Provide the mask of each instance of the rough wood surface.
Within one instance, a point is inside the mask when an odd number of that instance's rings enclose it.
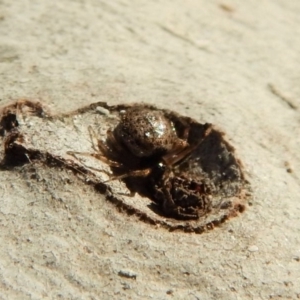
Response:
[[[146,222],[172,231],[179,230],[186,232],[202,233],[211,230],[243,212],[251,197],[251,187],[244,174],[242,164],[237,157],[233,147],[226,141],[225,134],[219,131],[210,124],[201,124],[192,119],[180,115],[169,110],[162,110],[154,106],[146,106],[153,118],[153,112],[168,115],[185,126],[189,129],[186,139],[193,151],[175,167],[170,166],[171,170],[165,181],[158,165],[164,161],[162,157],[144,157],[142,161],[136,156],[129,157],[130,153],[121,142],[114,139],[115,145],[121,149],[118,154],[111,148],[105,153],[99,147],[99,142],[104,141],[103,147],[110,147],[107,131],[114,132],[122,123],[121,119],[127,109],[138,108],[139,115],[145,113],[145,105],[138,104],[110,106],[101,102],[93,103],[68,113],[60,114],[50,113],[41,103],[25,100],[21,100],[0,109],[0,146],[2,150],[0,158],[0,169],[15,172],[30,168],[27,164],[43,169],[54,181],[58,179],[56,173],[62,169],[70,170],[81,179],[81,183],[76,183],[78,189],[85,190],[85,184],[95,186],[95,193],[105,194],[106,198],[126,213],[133,215]],[[124,162],[127,168],[109,168],[110,157],[114,159],[114,164]],[[138,130],[137,126],[143,126],[141,141],[145,140],[145,124],[131,124],[133,132]],[[130,172],[145,171],[147,176],[130,176]],[[171,203],[167,199],[164,188],[170,192]],[[189,196],[193,191],[197,198]],[[150,120],[143,116],[142,122]],[[181,134],[177,123],[177,134]],[[196,210],[200,206],[199,215]],[[123,175],[128,175],[121,181]],[[172,157],[179,158],[172,153]]]
[[[296,299],[300,297],[300,218],[300,174],[300,114],[299,62],[300,52],[299,1],[203,1],[133,1],[123,0],[108,2],[94,0],[80,1],[15,1],[1,0],[0,5],[0,92],[1,106],[22,98],[43,101],[51,110],[66,112],[96,101],[104,101],[112,104],[142,101],[177,111],[202,123],[208,122],[220,126],[226,133],[244,164],[253,189],[252,204],[243,215],[230,221],[220,228],[203,235],[170,232],[153,227],[121,212],[87,186],[85,190],[78,189],[75,176],[71,182],[64,180],[71,175],[62,170],[53,177],[37,166],[16,171],[0,170],[0,299],[257,299]]]

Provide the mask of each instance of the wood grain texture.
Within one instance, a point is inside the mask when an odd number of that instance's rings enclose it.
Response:
[[[92,0],[82,1],[14,1],[2,0],[0,4],[0,58],[1,106],[22,98],[43,101],[54,111],[66,112],[96,101],[103,101],[112,104],[144,101],[187,115],[202,123],[213,123],[223,129],[236,149],[250,178],[254,196],[251,207],[240,217],[205,235],[185,234],[159,230],[114,210],[112,205],[99,195],[95,196],[89,188],[83,193],[64,182],[65,174],[61,171],[59,182],[37,169],[16,171],[4,170],[0,171],[0,299],[169,299],[286,299],[297,299],[300,294],[299,269],[300,245],[299,196],[300,192],[299,113],[300,97],[298,60],[300,51],[299,0],[251,2],[188,1],[183,5],[181,1],[120,1],[108,2]],[[135,274],[131,279],[118,274]]]

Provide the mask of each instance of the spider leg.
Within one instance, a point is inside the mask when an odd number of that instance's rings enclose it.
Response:
[[[97,153],[79,152],[71,151],[67,151],[67,155],[68,154],[78,159],[76,156],[77,155],[92,157],[93,157],[104,162],[110,166],[119,168],[123,166],[123,165],[115,161],[109,159],[103,155]]]
[[[97,140],[97,143],[98,145],[99,143],[99,139],[98,139],[96,134],[93,128],[91,127],[93,126],[88,126],[88,130],[90,138],[92,144],[92,148],[96,151],[98,151],[97,146],[96,148],[95,140]],[[99,149],[99,145],[98,146]],[[101,148],[100,150],[102,150]]]
[[[114,160],[118,160],[119,153],[122,153],[123,149],[117,142],[113,134],[113,131],[110,129],[107,130],[107,140],[111,146],[113,148],[109,148],[111,147],[107,145],[107,142],[105,142],[98,138],[97,135],[94,130],[91,126],[88,127],[90,138],[92,142],[93,149],[97,152],[99,151],[105,156],[111,157]],[[94,142],[97,141],[96,143]]]
[[[107,130],[107,138],[109,145],[105,142],[99,139],[98,138],[96,133],[93,128],[89,125],[88,129],[90,137],[92,143],[92,147],[96,152],[96,153],[68,151],[67,154],[71,155],[78,159],[77,155],[84,156],[93,157],[105,163],[111,167],[122,169],[125,166],[120,162],[118,162],[119,155],[125,150],[118,143],[111,129]],[[146,177],[151,171],[150,167],[147,169],[130,171],[124,174],[116,176],[112,176],[109,173],[110,179],[105,182],[121,179],[128,177],[139,177],[137,176]],[[105,172],[97,168],[89,167],[90,169]]]
[[[167,166],[171,166],[174,165],[184,158],[189,156],[190,153],[197,147],[188,145],[186,148],[170,152],[163,157],[163,160]]]
[[[117,176],[113,176],[109,179],[105,181],[105,183],[110,181],[123,179],[129,177],[145,177],[149,175],[152,169],[150,168],[146,168],[148,169],[137,170],[131,171],[127,173]]]
[[[167,166],[171,166],[176,164],[182,160],[182,162],[181,163],[185,161],[189,158],[189,156],[203,141],[211,132],[212,130],[212,126],[210,125],[205,131],[203,137],[194,145],[187,145],[185,148],[181,149],[175,149],[174,151],[170,152],[163,157],[163,161],[165,162]]]
[[[108,155],[109,152],[110,156],[112,154],[111,151],[105,142],[99,139],[96,133],[92,127],[93,126],[89,126],[88,129],[90,137],[92,144],[93,149],[97,152],[99,151],[104,155]]]

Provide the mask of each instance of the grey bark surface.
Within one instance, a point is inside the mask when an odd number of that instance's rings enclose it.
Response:
[[[50,172],[36,165],[0,172],[0,299],[264,299],[300,299],[300,174],[300,113],[300,72],[299,68],[300,50],[299,1],[184,1],[99,1],[15,1],[1,0],[0,5],[0,94],[1,106],[18,99],[39,100],[55,112],[66,112],[96,101],[104,101],[110,104],[144,102],[170,109],[193,118],[202,123],[211,122],[224,131],[243,163],[253,190],[251,204],[243,214],[212,231],[201,235],[173,232],[151,226],[117,210],[115,206],[88,187],[83,190],[74,177],[64,170]]]

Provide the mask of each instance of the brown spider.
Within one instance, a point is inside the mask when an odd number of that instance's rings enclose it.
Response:
[[[114,171],[116,175],[109,180],[132,177],[136,178],[141,177],[145,178],[153,193],[152,197],[156,203],[158,203],[166,215],[172,217],[179,219],[196,219],[205,214],[209,209],[210,198],[203,195],[208,193],[203,182],[198,182],[187,177],[180,177],[173,172],[182,162],[187,160],[193,151],[211,131],[212,127],[211,124],[202,125],[204,128],[202,137],[195,141],[189,142],[189,134],[190,128],[188,120],[172,112],[157,109],[153,106],[140,104],[136,104],[120,112],[120,121],[114,130],[108,130],[106,142],[98,139],[92,127],[88,128],[92,140],[97,139],[97,147],[93,145],[95,153],[86,153],[69,151],[68,154],[77,156],[77,154],[91,156],[107,163]]]

